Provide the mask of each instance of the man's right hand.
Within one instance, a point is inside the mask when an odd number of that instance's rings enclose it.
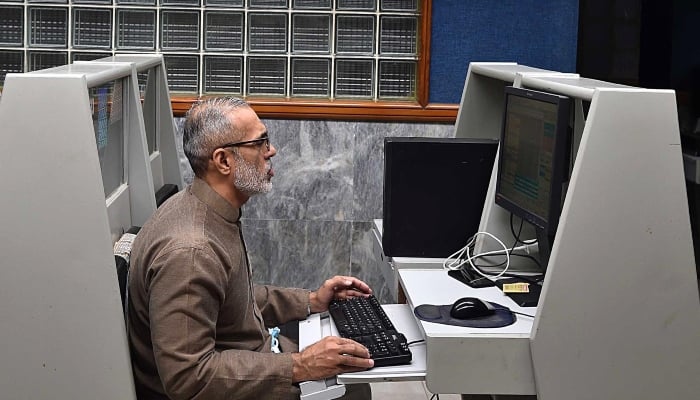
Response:
[[[333,336],[329,336],[305,348],[301,353],[292,353],[293,365],[293,382],[324,379],[337,375],[341,373],[362,371],[373,367],[374,361],[370,359],[368,350],[360,344],[352,340]]]

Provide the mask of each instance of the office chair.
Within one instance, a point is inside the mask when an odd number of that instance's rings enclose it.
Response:
[[[122,310],[126,321],[127,310],[128,288],[129,262],[130,255],[133,242],[140,228],[141,227],[130,227],[114,245],[114,254],[118,281],[122,306]]]

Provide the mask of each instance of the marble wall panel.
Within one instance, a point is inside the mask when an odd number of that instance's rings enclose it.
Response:
[[[249,218],[318,220],[335,221],[345,221],[353,205],[352,200],[353,184],[352,180],[353,142],[352,132],[341,129],[332,129],[327,121],[290,121],[264,120],[271,137],[271,143],[277,150],[277,155],[271,159],[275,174],[272,191],[265,196],[257,196],[246,205]]]
[[[351,224],[346,222],[302,220],[268,220],[246,219],[242,221],[244,234],[255,281],[280,286],[300,287],[315,290],[327,279],[335,275],[350,275],[350,258],[352,235]]]
[[[393,296],[388,284],[380,272],[378,263],[383,262],[373,256],[373,247],[374,235],[371,230],[372,226],[372,222],[363,222],[357,221],[352,223],[353,227],[352,234],[352,243],[350,263],[350,270],[352,275],[364,281],[372,288],[374,295],[378,298],[381,303],[395,303],[397,299]]]

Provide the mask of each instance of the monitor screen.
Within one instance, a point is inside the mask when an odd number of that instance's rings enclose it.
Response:
[[[385,255],[396,257],[433,257],[446,258],[463,247],[478,230],[498,146],[498,140],[480,139],[415,137],[411,138],[387,137],[384,143],[385,156],[382,247]]]
[[[103,182],[105,197],[110,196],[125,180],[125,160],[124,148],[125,144],[124,131],[125,127],[124,116],[124,108],[122,102],[125,83],[121,78],[90,89],[90,99],[92,103],[92,118]]]
[[[570,101],[568,97],[521,88],[507,87],[505,93],[505,108],[502,127],[495,202],[517,216],[529,222],[547,234],[553,236],[556,231],[561,210],[563,184],[568,178]]]

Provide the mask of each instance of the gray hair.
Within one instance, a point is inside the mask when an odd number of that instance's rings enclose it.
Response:
[[[239,98],[227,96],[207,98],[194,103],[186,114],[183,132],[183,150],[196,177],[203,177],[206,171],[209,159],[216,148],[231,140],[231,132],[234,136],[232,140],[239,140],[246,134],[233,125],[227,116],[230,112],[242,107],[250,107],[249,103]]]

